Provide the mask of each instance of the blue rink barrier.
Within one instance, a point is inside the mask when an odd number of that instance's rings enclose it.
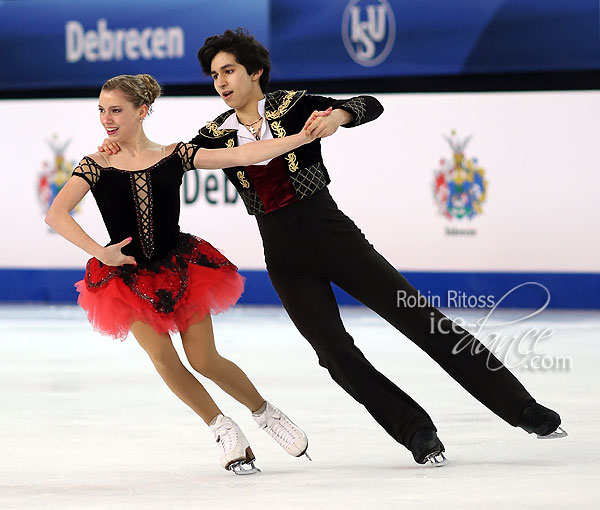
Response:
[[[436,306],[454,308],[480,308],[494,306],[516,308],[540,308],[549,300],[547,307],[557,309],[600,309],[600,273],[458,272],[409,272],[402,272],[408,281]],[[0,269],[0,303],[75,303],[78,296],[72,284],[83,277],[84,269]],[[252,305],[276,305],[280,303],[265,270],[242,271],[246,280],[245,292],[238,303]],[[340,305],[359,305],[360,303],[334,286],[336,296]],[[403,295],[390,297],[402,304]]]

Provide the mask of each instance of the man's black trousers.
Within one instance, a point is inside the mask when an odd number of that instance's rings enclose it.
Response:
[[[331,286],[331,281],[376,312],[422,349],[474,397],[509,424],[516,426],[522,408],[533,399],[521,384],[488,349],[432,306],[398,306],[398,291],[402,291],[406,303],[423,299],[401,274],[376,251],[352,221],[339,210],[326,188],[325,189],[312,196],[273,212],[257,216],[258,225],[262,236],[266,262],[271,281],[292,321],[315,350],[320,364],[345,391],[362,404],[381,426],[400,443],[407,446],[414,432],[423,427],[436,429],[430,417],[414,400],[374,368],[357,347],[343,325]],[[452,351],[459,341],[470,345],[456,354]]]

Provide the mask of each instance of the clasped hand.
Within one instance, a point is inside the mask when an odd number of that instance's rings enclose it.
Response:
[[[332,108],[331,107],[326,110],[322,111],[315,110],[307,120],[301,132],[308,141],[312,141],[317,138],[321,138],[329,136],[336,132],[341,123],[338,115],[332,115]],[[120,147],[118,143],[107,138],[98,149],[100,152],[104,152],[110,155],[116,154],[120,151]]]
[[[130,237],[120,242],[103,248],[103,251],[101,255],[96,257],[101,262],[106,265],[113,266],[119,266],[128,264],[137,265],[134,257],[123,254],[121,250],[122,248],[131,242],[132,238]]]
[[[335,133],[341,124],[339,116],[334,114],[338,112],[333,112],[331,107],[324,111],[314,111],[310,118],[307,120],[303,129],[312,139],[327,137]]]

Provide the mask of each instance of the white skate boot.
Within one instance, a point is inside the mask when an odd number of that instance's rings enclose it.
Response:
[[[210,427],[213,432],[216,441],[221,450],[221,464],[225,469],[233,471],[237,475],[247,475],[261,472],[254,464],[255,457],[251,449],[247,439],[237,424],[230,418],[220,414],[216,418]]]
[[[262,413],[252,415],[258,426],[270,436],[288,453],[293,456],[298,457],[305,455],[311,461],[310,457],[307,453],[308,441],[306,434],[296,425],[282,412],[277,408],[268,402],[266,402],[266,406]]]

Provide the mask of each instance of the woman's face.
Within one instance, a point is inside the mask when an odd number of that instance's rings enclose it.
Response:
[[[140,107],[135,107],[120,90],[104,90],[100,92],[99,101],[99,107],[100,121],[107,133],[110,139],[116,141],[123,141],[128,139],[139,132],[141,128],[141,123],[147,112],[147,108],[145,104]]]

